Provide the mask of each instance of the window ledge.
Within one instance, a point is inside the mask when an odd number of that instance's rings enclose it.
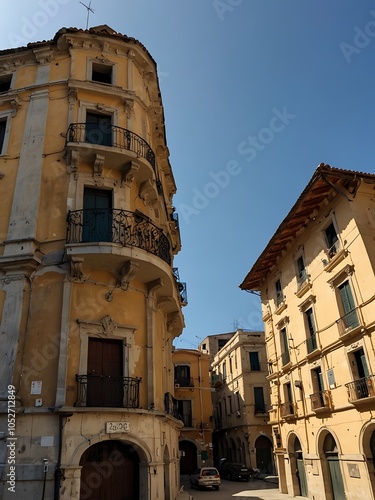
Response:
[[[285,301],[285,300],[281,302],[277,307],[275,311],[276,316],[277,315],[280,315],[287,307],[287,305]]]
[[[311,279],[306,279],[305,282],[303,282],[295,294],[298,298],[301,298],[306,292],[312,288],[312,284],[310,280]]]
[[[328,263],[324,266],[324,270],[327,272],[331,272],[336,266],[338,264],[348,255],[348,251],[345,249],[343,249],[340,251],[331,258],[330,259]]]
[[[307,353],[306,358],[306,359],[310,360],[320,355],[321,354],[321,350],[320,348],[316,348],[315,350],[309,353]]]

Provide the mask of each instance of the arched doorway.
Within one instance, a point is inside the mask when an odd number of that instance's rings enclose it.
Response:
[[[180,475],[189,475],[195,471],[198,467],[197,462],[197,448],[195,444],[191,442],[186,440],[179,441],[179,449],[182,453],[180,459]]]
[[[333,436],[328,433],[324,439],[323,448],[324,455],[328,465],[328,469],[332,495],[333,500],[344,500],[346,499],[343,480],[341,471],[337,445],[335,440]]]
[[[256,458],[256,466],[260,471],[262,473],[273,473],[274,469],[273,462],[273,446],[271,440],[265,436],[260,436],[255,440]]]
[[[374,423],[370,423],[364,431],[362,438],[363,451],[366,458],[367,466],[369,474],[371,491],[372,489],[373,498],[375,498],[375,427]]]
[[[293,450],[290,454],[290,461],[292,476],[293,480],[294,494],[298,496],[308,497],[308,490],[306,474],[303,457],[303,452],[301,444],[297,436],[294,436]]]
[[[139,497],[139,457],[137,452],[131,445],[122,443],[121,441],[110,440],[97,443],[86,450],[83,454],[80,461],[81,471],[81,477],[80,500],[133,500]]]

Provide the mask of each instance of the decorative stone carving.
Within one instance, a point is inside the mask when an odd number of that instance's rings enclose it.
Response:
[[[120,279],[121,289],[125,291],[129,289],[130,282],[134,277],[139,267],[139,264],[131,260],[128,260],[122,268],[120,274]]]
[[[167,321],[167,328],[168,332],[172,332],[177,324],[179,315],[177,314],[179,313],[176,312],[168,314]]]
[[[114,335],[115,330],[117,329],[117,325],[112,318],[108,315],[107,315],[99,322],[101,323],[103,330],[103,334],[107,336],[110,335]]]
[[[83,261],[84,261],[83,257],[79,257],[73,256],[70,259],[70,263],[71,275],[72,279],[77,280],[82,280],[83,278]]]
[[[133,100],[125,99],[124,103],[124,107],[127,119],[130,119],[134,110],[134,102]]]
[[[103,169],[104,165],[104,161],[105,157],[102,155],[96,154],[93,169],[93,173],[94,181],[97,186],[99,186],[103,185],[104,180],[102,176]]]
[[[138,170],[139,170],[139,165],[137,162],[133,161],[129,161],[129,162],[125,164],[122,173],[121,186],[123,186],[123,183],[132,183]]]
[[[68,173],[73,173],[74,175],[74,179],[77,180],[79,175],[79,170],[80,156],[79,151],[74,150],[70,149],[68,154],[67,165],[67,169]]]
[[[143,182],[140,186],[139,193],[140,198],[146,202],[147,203],[151,203],[151,204],[157,200],[157,192],[153,183],[148,179],[148,180]]]

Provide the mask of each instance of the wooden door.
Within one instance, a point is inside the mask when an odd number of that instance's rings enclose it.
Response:
[[[297,458],[296,463],[297,461],[297,471],[298,481],[300,489],[300,495],[304,497],[308,497],[308,491],[306,473],[304,465],[303,458]]]
[[[139,498],[139,458],[134,448],[118,441],[111,440],[98,443],[90,447],[82,456],[80,463],[82,467],[81,472],[81,479],[80,500],[135,500]]]
[[[86,406],[91,406],[123,407],[123,343],[119,340],[111,340],[96,338],[89,338],[87,374],[88,376]]]
[[[334,500],[345,500],[346,498],[344,487],[343,480],[341,472],[339,459],[337,454],[330,454],[332,455],[327,455],[327,459],[329,467],[330,476],[332,488],[333,496]]]

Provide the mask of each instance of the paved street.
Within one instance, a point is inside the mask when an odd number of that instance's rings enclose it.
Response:
[[[219,491],[211,490],[206,490],[198,491],[191,488],[187,477],[185,476],[181,483],[186,491],[192,496],[194,500],[227,500],[231,498],[238,500],[244,499],[245,500],[288,500],[292,498],[296,499],[307,500],[303,497],[292,497],[291,495],[281,494],[278,490],[277,484],[272,483],[261,480],[253,480],[249,482],[242,482],[223,480],[222,481]]]

